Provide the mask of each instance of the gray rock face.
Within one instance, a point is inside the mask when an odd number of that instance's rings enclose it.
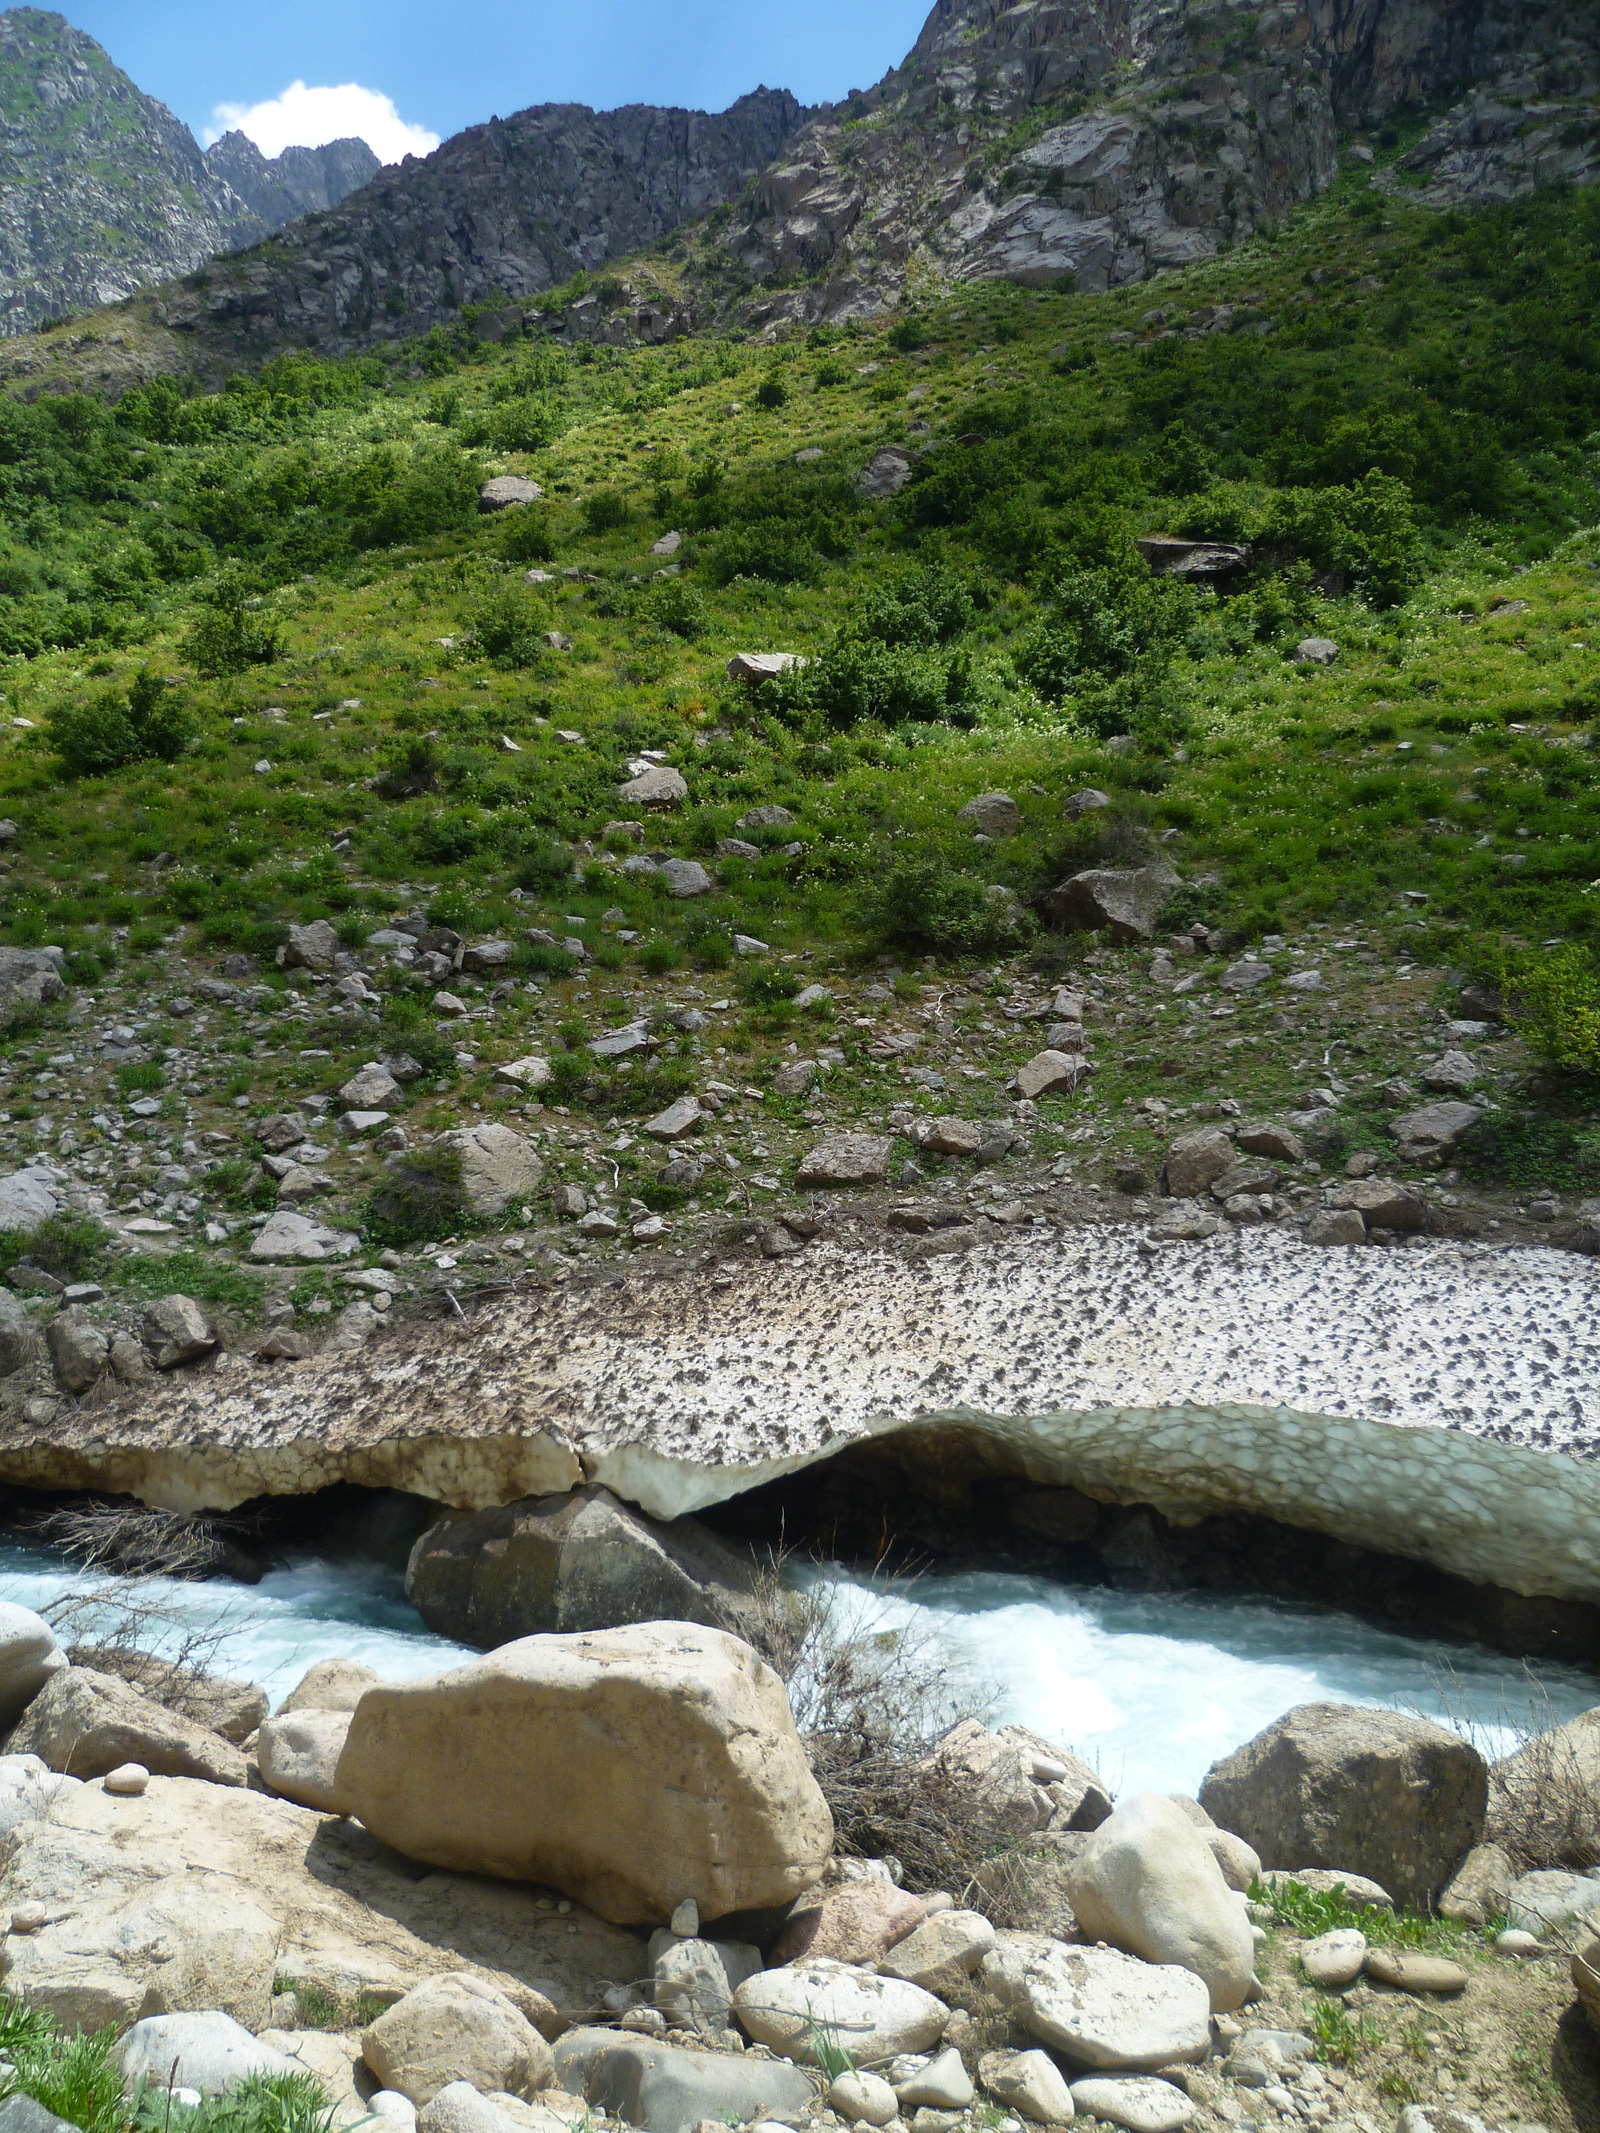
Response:
[[[879,451],[858,475],[858,488],[868,501],[880,501],[897,495],[912,479],[913,463],[905,453],[890,448]]]
[[[813,2082],[787,2062],[691,2051],[615,2030],[576,2028],[561,2036],[553,2053],[556,2085],[650,2133],[685,2133],[702,2119],[742,2125],[760,2122],[773,2114],[802,2114],[812,2101]]]
[[[529,1143],[507,1126],[491,1123],[456,1129],[441,1136],[438,1145],[453,1150],[460,1156],[462,1182],[474,1213],[491,1217],[502,1213],[513,1200],[535,1193],[543,1179],[543,1165]]]
[[[30,949],[3,947],[0,951],[0,1010],[15,1004],[44,1005],[60,999],[66,990],[61,973],[63,954],[58,948]],[[0,15],[0,25],[6,19]]]
[[[21,1300],[7,1288],[0,1291],[0,1376],[9,1376],[25,1366],[38,1350],[39,1337],[33,1322]]]
[[[1116,941],[1153,938],[1161,912],[1179,881],[1175,872],[1162,864],[1135,869],[1090,869],[1073,876],[1042,898],[1042,907],[1050,922],[1063,931],[1107,930]]]
[[[247,1777],[241,1751],[216,1735],[162,1707],[116,1676],[72,1668],[54,1673],[29,1704],[7,1747],[14,1754],[36,1754],[52,1769],[82,1778],[102,1776],[125,1762],[137,1761],[155,1774],[199,1778],[221,1785],[244,1786]]]
[[[504,475],[492,478],[481,486],[478,499],[480,512],[497,513],[510,508],[524,507],[540,499],[544,493],[540,484],[524,476]]]
[[[207,149],[203,161],[215,180],[223,181],[261,227],[248,235],[242,228],[233,235],[235,244],[275,231],[300,216],[330,210],[370,181],[382,166],[365,141],[351,136],[315,147],[291,145],[269,160],[243,132],[229,131]]]
[[[584,1488],[563,1496],[529,1500],[477,1513],[448,1512],[417,1541],[407,1566],[406,1594],[434,1632],[487,1650],[535,1633],[591,1631],[648,1621],[679,1620],[715,1625],[735,1616],[752,1583],[752,1562],[688,1519],[663,1525],[623,1506],[603,1488]]]
[[[1399,1713],[1322,1703],[1298,1707],[1210,1769],[1199,1798],[1212,1818],[1253,1845],[1267,1869],[1307,1866],[1353,1871],[1378,1881],[1401,1903],[1421,1908],[1428,1905],[1483,1834],[1488,1790],[1487,1765],[1471,1743],[1433,1723]]]
[[[28,1231],[58,1212],[63,1204],[60,1194],[60,1177],[44,1164],[27,1166],[0,1179],[0,1231]]]
[[[1482,1107],[1458,1101],[1447,1100],[1431,1104],[1398,1116],[1390,1121],[1388,1131],[1398,1142],[1401,1155],[1407,1160],[1428,1165],[1436,1164],[1452,1153],[1463,1136],[1479,1123],[1483,1115]]]
[[[325,972],[333,970],[339,946],[338,937],[332,925],[326,920],[318,920],[306,925],[291,925],[281,959],[287,967],[302,967]]]
[[[829,1186],[872,1185],[886,1183],[892,1143],[888,1137],[865,1134],[834,1134],[820,1141],[803,1158],[796,1174],[796,1183],[803,1187],[817,1185]]]

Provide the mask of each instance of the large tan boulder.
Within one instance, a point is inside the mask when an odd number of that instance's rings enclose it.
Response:
[[[1265,1869],[1327,1868],[1366,1876],[1381,1884],[1399,1904],[1426,1908],[1483,1834],[1488,1787],[1487,1765],[1472,1744],[1435,1723],[1398,1712],[1335,1704],[1298,1706],[1210,1769],[1199,1801],[1217,1822],[1255,1847]]]
[[[350,1725],[350,1713],[311,1708],[268,1719],[260,1726],[257,1744],[257,1760],[262,1782],[269,1792],[319,1811],[336,1814],[343,1812],[337,1789],[337,1770]]]
[[[341,1658],[332,1658],[315,1663],[281,1702],[275,1715],[280,1717],[300,1711],[352,1712],[367,1689],[377,1684],[380,1678],[374,1670],[357,1661]]]
[[[446,1867],[553,1886],[620,1924],[664,1924],[686,1896],[695,1898],[701,1920],[791,1902],[817,1881],[833,1843],[832,1817],[805,1760],[781,1682],[748,1646],[723,1632],[682,1623],[659,1622],[595,1633],[522,1639],[450,1674],[368,1690],[355,1712],[337,1775],[339,1797],[372,1833],[408,1856]]]
[[[362,2034],[364,2061],[381,2088],[403,2094],[420,2108],[454,2080],[466,2080],[477,2090],[530,2097],[550,2082],[552,2067],[550,2047],[507,1996],[482,1979],[467,1973],[430,1978],[381,2014]]]
[[[1086,1939],[1105,1942],[1154,1964],[1176,1964],[1200,1977],[1209,1989],[1212,2013],[1229,2012],[1245,2004],[1253,1989],[1253,1942],[1248,1912],[1227,1883],[1205,1836],[1169,1798],[1147,1792],[1131,1797],[1088,1837],[1067,1878],[1068,1897]]]

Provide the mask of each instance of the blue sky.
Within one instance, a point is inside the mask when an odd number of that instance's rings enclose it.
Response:
[[[922,25],[930,0],[805,0],[800,7],[721,0],[594,0],[578,7],[545,0],[273,0],[264,6],[214,0],[56,0],[73,23],[98,40],[141,88],[168,104],[204,140],[240,118],[269,154],[292,138],[330,137],[328,129],[364,132],[388,159],[489,117],[546,101],[577,101],[603,108],[637,101],[718,110],[758,83],[788,87],[807,103],[841,96],[851,86],[866,86],[903,57]]]

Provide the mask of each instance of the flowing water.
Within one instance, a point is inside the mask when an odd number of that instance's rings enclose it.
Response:
[[[927,1575],[910,1584],[870,1583],[832,1564],[802,1573],[827,1585],[835,1618],[845,1634],[906,1633],[943,1659],[954,1694],[995,1723],[1016,1721],[1092,1760],[1114,1790],[1196,1790],[1209,1764],[1297,1703],[1327,1699],[1397,1707],[1470,1723],[1487,1753],[1509,1746],[1518,1723],[1544,1725],[1600,1703],[1600,1679],[1577,1667],[1541,1667],[1536,1685],[1519,1661],[1477,1649],[1396,1633],[1338,1611],[1261,1599],[1216,1598],[1188,1593],[1128,1594],[1006,1573]],[[336,1656],[363,1662],[388,1679],[412,1678],[477,1655],[427,1631],[405,1598],[400,1570],[370,1561],[306,1556],[271,1572],[258,1585],[140,1580],[138,1597],[151,1610],[139,1642],[174,1656],[187,1636],[214,1637],[213,1670],[259,1682],[277,1703],[315,1661]],[[0,1545],[0,1597],[39,1610],[96,1584],[45,1548]]]

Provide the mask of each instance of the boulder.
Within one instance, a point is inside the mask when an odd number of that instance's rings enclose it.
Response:
[[[620,801],[650,807],[674,807],[682,804],[688,794],[687,783],[680,772],[668,766],[654,765],[617,786]]]
[[[1439,1915],[1473,1927],[1482,1927],[1490,1917],[1506,1913],[1517,1872],[1509,1856],[1499,1845],[1489,1843],[1475,1846],[1462,1861],[1439,1900]],[[1491,1772],[1491,1819],[1493,1810],[1493,1776]]]
[[[1513,1927],[1542,1934],[1565,1931],[1578,1921],[1600,1916],[1600,1873],[1557,1869],[1539,1869],[1522,1874],[1514,1880],[1507,1894],[1506,1911]]]
[[[303,1710],[266,1720],[259,1729],[257,1759],[263,1784],[269,1792],[325,1813],[343,1813],[337,1789],[337,1766],[349,1731],[350,1713],[324,1710]]]
[[[489,1977],[547,2036],[599,2003],[607,1985],[647,1974],[643,1942],[576,1905],[563,1916],[539,1890],[466,1876],[421,1872],[349,1821],[332,1819],[260,1791],[157,1776],[140,1799],[111,1799],[100,1785],[65,1780],[44,1818],[36,1803],[0,1852],[0,1919],[29,1906],[48,1922],[33,1933],[0,1939],[0,1985],[33,2001],[46,1991],[68,2027],[126,2023],[159,2007],[200,2010],[220,2006],[258,2031],[269,2019],[274,1977],[304,1982],[347,2002],[368,1989],[391,2001],[430,1975],[470,1968]]]
[[[373,1669],[353,1660],[333,1658],[314,1664],[278,1706],[278,1717],[300,1711],[353,1711],[368,1687],[376,1686],[380,1678]]]
[[[1304,1158],[1305,1148],[1298,1136],[1287,1127],[1272,1121],[1255,1121],[1240,1126],[1234,1137],[1236,1149],[1275,1161],[1299,1163]]]
[[[1208,1190],[1215,1180],[1231,1168],[1237,1158],[1233,1138],[1220,1127],[1204,1127],[1181,1134],[1173,1140],[1167,1151],[1165,1173],[1166,1190],[1175,1198],[1189,1198]]]
[[[290,1209],[277,1208],[251,1244],[251,1260],[278,1263],[315,1263],[348,1257],[359,1250],[361,1239],[356,1233],[336,1231]]]
[[[287,2056],[265,2045],[226,2013],[215,2010],[158,2014],[136,2022],[122,2041],[118,2063],[125,2084],[130,2090],[142,2086],[152,2091],[186,2088],[197,2090],[204,2096],[217,2096],[252,2074],[287,2074],[296,2070]]]
[[[725,670],[729,679],[754,685],[773,678],[807,662],[801,657],[791,652],[741,652],[735,654],[727,661]],[[764,811],[757,808],[740,820],[737,826],[743,828],[761,825],[752,822],[751,815],[759,815]],[[793,819],[786,816],[785,827]]]
[[[942,1738],[916,1773],[942,1785],[955,1785],[980,1799],[986,1820],[996,1837],[1018,1838],[1049,1830],[1087,1832],[1097,1827],[1112,1813],[1112,1803],[1094,1771],[1077,1757],[1015,1724],[991,1732],[974,1719],[964,1721]]]
[[[773,1075],[772,1086],[774,1093],[782,1097],[799,1098],[807,1095],[821,1072],[820,1063],[814,1059],[799,1059],[779,1068]]]
[[[13,2091],[0,2107],[0,2133],[76,2133],[70,2121],[60,2118],[24,2090]]]
[[[1048,2053],[1036,2048],[1022,2051],[990,2051],[980,2058],[978,2072],[981,2083],[999,2105],[1044,2126],[1070,2123],[1076,2112],[1068,2082]]]
[[[673,857],[657,866],[655,878],[668,894],[677,899],[693,898],[710,893],[714,886],[711,875],[699,862]]]
[[[650,1945],[654,1985],[654,2005],[674,2027],[700,2032],[720,2040],[728,2025],[733,1993],[741,1983],[764,1967],[760,1950],[750,1944],[680,1936],[668,1929],[653,1934]]]
[[[534,1194],[542,1180],[545,1167],[526,1139],[510,1128],[494,1122],[454,1129],[439,1136],[434,1145],[455,1152],[460,1158],[462,1184],[473,1213],[490,1218],[502,1214],[512,1202]]]
[[[1137,538],[1136,546],[1154,574],[1176,577],[1187,582],[1211,583],[1231,576],[1243,569],[1249,558],[1250,548],[1231,543],[1173,536],[1152,535]]]
[[[1065,811],[1069,817],[1076,819],[1087,813],[1108,809],[1111,804],[1110,796],[1101,790],[1093,788],[1080,788],[1068,797],[1064,804]]]
[[[257,1685],[175,1664],[143,1650],[77,1645],[67,1653],[73,1666],[121,1677],[155,1703],[239,1746],[258,1729],[269,1709],[266,1692]]]
[[[1340,1210],[1334,1209],[1315,1214],[1306,1227],[1305,1235],[1308,1242],[1319,1247],[1360,1246],[1366,1244],[1366,1226],[1363,1216],[1354,1209]]]
[[[1052,1941],[1022,1969],[1013,2011],[1025,2029],[1081,2066],[1111,2072],[1152,2072],[1167,2066],[1202,2061],[1210,2050],[1210,1995],[1202,1979],[1179,1966],[1147,1964],[1109,1947],[1071,1947]]]
[[[855,2062],[871,2065],[908,2053],[926,2051],[941,2039],[950,2015],[947,2005],[919,1987],[824,1958],[808,1958],[794,1964],[764,1971],[740,1986],[734,1997],[734,2012],[752,2039],[801,2064],[816,2065],[818,2037],[847,2052]]]
[[[4,947],[0,949],[0,1012],[18,1005],[47,1005],[62,998],[66,990],[62,974],[64,951],[58,947],[35,949]]]
[[[1248,1916],[1230,1889],[1203,1835],[1171,1800],[1147,1792],[1125,1801],[1090,1835],[1068,1877],[1067,1895],[1084,1934],[1157,1964],[1177,1964],[1199,1976],[1209,1989],[1213,2013],[1229,2012],[1245,2004],[1253,1989],[1254,1949]]]
[[[44,1164],[33,1164],[0,1178],[0,1232],[31,1231],[59,1212],[65,1203],[60,1195],[61,1175]]]
[[[867,1134],[845,1133],[827,1135],[805,1154],[796,1172],[796,1184],[801,1187],[882,1185],[886,1182],[892,1145],[890,1137]]]
[[[482,2094],[467,2081],[453,2081],[440,2090],[419,2113],[413,2108],[416,2133],[554,2133],[554,2127],[546,2127],[547,2114],[506,2095],[494,2098]]]
[[[0,1602],[0,1729],[9,1729],[52,1678],[66,1669],[69,1663],[53,1630],[39,1615],[15,1602]]]
[[[39,1351],[39,1337],[33,1321],[19,1297],[7,1289],[0,1289],[0,1377],[11,1376],[31,1362]]]
[[[787,830],[795,827],[796,817],[785,807],[775,804],[762,804],[747,810],[737,821],[736,827],[742,830],[763,829]],[[756,655],[775,658],[793,662],[794,654]]]
[[[1305,1943],[1299,1954],[1308,1980],[1320,1991],[1329,1992],[1341,1991],[1354,1982],[1361,1973],[1368,1950],[1366,1936],[1358,1928],[1343,1928],[1327,1931]]]
[[[412,1989],[362,2032],[362,2057],[381,2087],[403,2094],[420,2108],[453,2081],[464,2080],[480,2091],[504,2091],[529,2098],[548,2085],[553,2071],[550,2046],[506,1995],[481,1978],[464,1972],[436,1977]]]
[[[1451,1048],[1422,1068],[1419,1077],[1424,1087],[1441,1092],[1465,1091],[1475,1085],[1480,1078],[1480,1070],[1472,1057],[1459,1049]]]
[[[212,1353],[219,1344],[202,1308],[192,1298],[174,1292],[157,1300],[146,1311],[141,1330],[143,1342],[155,1367],[166,1370],[197,1361]]]
[[[527,477],[519,475],[502,475],[491,478],[481,486],[478,499],[479,512],[486,514],[498,513],[510,508],[523,507],[539,500],[544,495],[540,484]]]
[[[46,1340],[53,1362],[56,1379],[63,1390],[75,1396],[84,1393],[103,1375],[108,1363],[110,1342],[107,1335],[87,1317],[79,1307],[74,1306],[60,1312],[47,1326]]]
[[[1458,1735],[1418,1717],[1334,1703],[1298,1706],[1210,1770],[1200,1791],[1200,1802],[1217,1821],[1251,1843],[1268,1869],[1305,1865],[1352,1870],[1376,1879],[1401,1903],[1425,1909],[1483,1833],[1488,1791],[1488,1768],[1478,1751]]]
[[[951,1115],[942,1115],[930,1119],[916,1121],[911,1128],[911,1136],[918,1147],[930,1153],[960,1157],[974,1157],[978,1154],[988,1129],[982,1122]]]
[[[995,1944],[995,1931],[990,1921],[978,1912],[953,1908],[931,1914],[905,1938],[898,1940],[879,1960],[880,1973],[919,1985],[938,1996],[948,1998],[963,1980],[975,1972]]]
[[[1196,2116],[1196,2107],[1185,2091],[1168,2081],[1148,2076],[1092,2076],[1073,2081],[1070,2091],[1076,2111],[1087,2114],[1092,2121],[1125,2129],[1127,2133],[1178,2133]]]
[[[803,1958],[828,1958],[847,1963],[876,1963],[924,1921],[927,1914],[925,1900],[874,1876],[844,1882],[824,1891],[815,1891],[795,1906],[768,1955],[773,1966],[791,1964]]]
[[[668,1143],[674,1142],[696,1129],[702,1118],[702,1108],[697,1098],[691,1095],[681,1097],[643,1125],[642,1132],[649,1137]]]
[[[689,1519],[661,1524],[621,1504],[604,1488],[585,1487],[560,1496],[533,1498],[477,1513],[448,1511],[416,1541],[407,1566],[406,1594],[434,1633],[488,1650],[533,1634],[597,1631],[650,1621],[685,1621],[723,1627],[747,1601],[756,1577],[753,1561]]]
[[[1360,1216],[1365,1228],[1381,1228],[1404,1233],[1419,1231],[1426,1225],[1427,1213],[1425,1202],[1409,1188],[1392,1179],[1367,1178],[1334,1188],[1330,1205],[1334,1211],[1354,1212]]]
[[[1486,1833],[1490,1841],[1548,1856],[1569,1857],[1579,1864],[1600,1856],[1600,1708],[1595,1708],[1548,1732],[1531,1737],[1515,1753],[1496,1762],[1492,1768]]]
[[[1399,1152],[1405,1160],[1422,1165],[1430,1165],[1453,1153],[1461,1138],[1480,1122],[1483,1115],[1483,1107],[1446,1099],[1397,1116],[1389,1122],[1388,1131],[1399,1145]]]
[[[1236,993],[1248,993],[1270,983],[1275,973],[1270,962],[1250,955],[1228,966],[1222,972],[1219,983],[1223,990]]]
[[[958,811],[957,820],[969,824],[979,833],[994,838],[1014,835],[1022,826],[1021,812],[1014,800],[1003,792],[983,793],[967,803]]]
[[[1300,641],[1297,645],[1293,656],[1296,663],[1324,666],[1331,665],[1338,657],[1340,648],[1336,641],[1323,637],[1312,636]]]
[[[817,1881],[833,1843],[832,1819],[805,1760],[779,1678],[748,1647],[724,1633],[683,1623],[661,1622],[591,1634],[526,1637],[466,1667],[425,1680],[374,1687],[361,1699],[338,1770],[339,1794],[371,1833],[410,1857],[457,1870],[542,1882],[623,1923],[664,1923],[684,1896],[694,1896],[702,1919],[790,1902]]]
[[[302,967],[321,972],[332,972],[339,950],[338,937],[332,925],[326,920],[319,920],[306,925],[290,925],[286,944],[279,952],[278,960],[286,967]]]
[[[1016,1083],[1019,1094],[1031,1102],[1046,1096],[1072,1093],[1089,1070],[1084,1055],[1078,1051],[1064,1051],[1048,1048],[1034,1055],[1017,1070]]]
[[[1108,930],[1114,940],[1152,939],[1161,914],[1178,884],[1177,872],[1162,863],[1134,869],[1090,869],[1074,875],[1042,898],[1042,908],[1050,922],[1063,931]]]
[[[242,1786],[247,1782],[244,1756],[230,1743],[159,1705],[116,1676],[71,1668],[55,1673],[28,1706],[8,1745],[12,1754],[37,1754],[50,1768],[81,1778],[101,1777],[124,1762],[135,1761],[162,1775],[195,1777],[220,1785]]]
[[[505,1063],[496,1068],[495,1079],[525,1092],[533,1092],[546,1086],[551,1079],[552,1071],[548,1059],[536,1054],[530,1054],[513,1061]]]
[[[1572,1955],[1570,1970],[1585,2015],[1592,2028],[1600,2032],[1600,1938],[1590,1941]]]
[[[694,2051],[614,2029],[574,2028],[561,2037],[554,2048],[555,2082],[566,2092],[581,2096],[591,2105],[649,2133],[688,2133],[703,2120],[725,2125],[760,2125],[772,2114],[802,2123],[814,2103],[812,2079],[788,2063],[735,2054]]]
[[[907,455],[892,448],[883,448],[878,451],[857,476],[857,485],[863,497],[869,501],[887,500],[898,494],[912,479],[913,463]]]
[[[338,1101],[346,1111],[391,1111],[403,1098],[402,1086],[389,1069],[380,1062],[367,1063],[338,1090]]]

